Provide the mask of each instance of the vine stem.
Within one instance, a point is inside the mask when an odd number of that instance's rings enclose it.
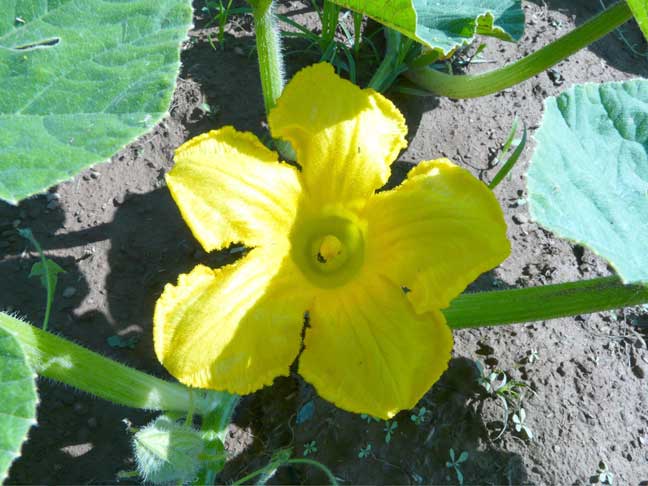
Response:
[[[274,4],[272,0],[248,0],[251,6],[255,25],[255,34],[261,85],[266,115],[276,106],[277,101],[283,90],[285,83],[284,72],[284,61],[281,46],[281,36],[274,10]],[[295,161],[295,153],[292,147],[288,142],[281,140],[275,140],[276,147],[284,158]]]
[[[41,375],[74,387],[121,405],[142,409],[187,412],[195,408],[196,413],[209,416],[210,430],[217,434],[214,438],[219,438],[239,398],[228,394],[194,394],[193,400],[189,389],[181,385],[165,381],[111,360],[78,345],[21,321],[4,313],[0,313],[0,326],[19,341],[32,367]],[[616,276],[528,288],[462,294],[454,300],[444,313],[451,328],[458,329],[537,321],[583,314],[648,303],[648,285],[623,284]]]
[[[284,87],[284,65],[281,47],[280,33],[273,10],[274,6],[272,0],[256,0],[251,2],[254,20],[257,51],[261,84],[266,114],[266,116],[275,105]]]
[[[450,307],[443,311],[450,327],[456,329],[480,327],[537,321],[597,312],[618,308],[648,303],[648,285],[624,285],[617,277],[605,277],[594,279],[535,287],[463,294],[452,301]]]
[[[204,416],[202,424],[203,437],[207,444],[205,452],[212,457],[211,461],[207,462],[194,484],[201,485],[214,485],[219,472],[223,469],[225,453],[224,446],[228,428],[236,407],[240,400],[240,396],[223,392],[219,406],[210,413]]]
[[[4,313],[0,313],[0,327],[11,334],[20,344],[32,368],[40,375],[63,383],[118,404],[141,409],[186,412],[195,407],[196,412],[206,414],[211,412],[215,405],[213,399],[207,399],[203,394],[194,397],[193,404],[189,388],[178,384],[165,381],[102,356],[74,343],[37,328]]]
[[[406,71],[405,76],[420,87],[439,95],[454,98],[469,98],[483,96],[495,93],[524,81],[540,73],[604,36],[632,18],[632,13],[625,0],[622,0],[555,41],[512,64],[485,73],[473,75],[450,75],[427,67]]]

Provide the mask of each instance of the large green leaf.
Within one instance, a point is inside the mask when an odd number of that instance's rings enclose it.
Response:
[[[35,424],[37,397],[35,382],[35,374],[28,365],[22,349],[17,341],[5,331],[0,328],[0,483],[6,478],[11,464],[20,454],[21,447],[31,426]]]
[[[191,23],[190,0],[2,0],[0,11],[0,82],[2,86],[0,101],[0,198],[13,203],[71,177],[81,170],[112,155],[121,147],[149,129],[162,118],[168,108],[179,67],[179,48]]]
[[[489,35],[510,41],[517,40],[522,36],[524,28],[524,16],[520,0],[390,0],[386,2],[382,0],[331,0],[335,3],[364,14],[385,25],[434,49],[440,50],[446,55],[457,47],[470,43],[476,34]]]
[[[528,187],[530,210],[533,219],[560,236],[581,243],[609,261],[625,282],[648,282],[648,80],[634,80],[621,83],[591,84],[577,85],[556,98],[547,98],[542,123],[535,136],[537,145],[528,173]]]
[[[648,39],[648,0],[627,0],[628,5],[632,11],[635,18],[647,41]]]

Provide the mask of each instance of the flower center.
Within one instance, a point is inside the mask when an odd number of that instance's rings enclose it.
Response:
[[[302,221],[294,231],[292,239],[292,255],[294,260],[309,280],[320,287],[332,288],[340,286],[356,275],[361,266],[364,259],[364,240],[362,230],[354,221],[338,216],[327,216]]]
[[[340,255],[341,255],[343,248],[342,242],[334,235],[325,235],[319,244],[319,249],[317,254],[317,258],[320,263],[328,264],[332,264],[334,259]]]

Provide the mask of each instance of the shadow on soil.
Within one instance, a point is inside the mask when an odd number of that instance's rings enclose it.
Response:
[[[33,263],[39,260],[33,252],[25,253],[28,244],[18,236],[13,225],[30,226],[46,252],[82,247],[94,242],[110,240],[107,265],[110,270],[105,283],[108,309],[78,310],[90,292],[78,264],[84,256],[53,257],[67,272],[61,276],[52,316],[52,330],[122,362],[160,376],[169,377],[156,360],[152,347],[152,318],[155,302],[166,283],[172,282],[199,263],[216,268],[239,258],[228,251],[205,253],[191,235],[166,187],[143,194],[130,194],[118,203],[113,221],[86,229],[55,235],[65,224],[63,213],[57,209],[47,209],[47,198],[42,196],[24,201],[19,207],[0,206],[3,240],[9,242],[0,261],[0,274],[8,277],[0,280],[0,308],[20,310],[33,324],[41,322],[44,306],[44,291],[37,280],[26,278]],[[384,442],[384,423],[365,423],[359,416],[341,411],[316,396],[315,390],[296,376],[277,380],[276,385],[244,398],[235,421],[236,427],[243,431],[241,454],[228,465],[223,478],[233,480],[265,464],[279,447],[293,447],[296,457],[303,455],[303,444],[315,440],[320,452],[313,457],[330,466],[342,479],[375,483],[446,482],[451,475],[445,466],[450,448],[469,451],[470,459],[461,467],[467,478],[492,478],[495,483],[511,477],[515,483],[526,479],[519,457],[482,443],[487,434],[485,425],[469,403],[471,394],[466,390],[472,362],[464,359],[454,359],[449,370],[421,404],[431,411],[424,425],[414,426],[406,412],[397,417],[400,425],[389,445]],[[112,405],[59,385],[40,379],[41,404],[38,427],[32,430],[22,458],[13,467],[10,483],[55,482],[62,478],[87,477],[87,468],[91,466],[95,482],[112,482],[120,470],[130,471],[135,467],[127,453],[130,439],[121,420],[127,417],[136,425],[144,425],[153,415]],[[274,480],[280,483],[316,483],[325,480],[314,471],[285,466]],[[394,187],[404,178],[413,164],[396,163],[388,187]],[[311,419],[296,426],[295,417],[302,406],[312,400],[316,409]],[[106,345],[115,334],[134,341],[123,348]],[[371,443],[373,450],[366,459],[357,458],[360,449]],[[70,285],[76,289],[73,296],[61,297],[60,291]],[[39,463],[39,473],[35,476],[32,466]]]
[[[248,449],[228,463],[220,481],[228,482],[266,465],[273,452],[281,448],[293,448],[295,457],[303,456],[307,444],[315,443],[316,451],[307,456],[326,464],[342,483],[389,484],[456,484],[455,471],[447,467],[450,448],[454,449],[457,457],[462,451],[468,452],[468,460],[460,465],[467,484],[523,484],[528,478],[520,456],[501,449],[489,439],[493,427],[485,422],[479,408],[482,398],[475,386],[476,370],[474,362],[465,358],[454,358],[442,378],[420,402],[428,410],[424,421],[416,425],[411,419],[412,412],[402,412],[391,421],[399,423],[387,444],[385,422],[372,420],[340,410],[318,397],[314,389],[297,376],[277,380],[272,388],[266,389],[244,399],[235,422],[238,428],[250,431],[255,440]],[[326,484],[325,475],[313,468],[289,465],[280,469],[271,482],[275,484]],[[370,450],[366,457],[360,457],[360,450]],[[304,409],[312,410],[304,421]]]

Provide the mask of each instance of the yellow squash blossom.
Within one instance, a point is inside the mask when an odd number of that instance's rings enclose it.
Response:
[[[304,348],[299,358],[299,372],[326,399],[347,410],[387,418],[414,405],[446,369],[452,349],[452,336],[441,311],[479,274],[500,264],[510,252],[501,208],[487,186],[446,159],[420,162],[397,189],[376,193],[388,180],[391,164],[406,145],[405,119],[392,103],[374,90],[362,89],[336,76],[330,64],[319,64],[303,69],[291,80],[268,119],[272,135],[292,143],[300,169],[279,161],[276,153],[266,148],[254,135],[227,127],[196,137],[177,149],[174,167],[167,176],[168,186],[186,222],[206,251],[220,249],[241,242],[252,250],[233,264],[213,270],[201,264],[164,289],[154,312],[154,338],[156,355],[173,376],[187,385],[246,394],[271,383],[275,377],[288,374],[291,363],[299,356],[304,331]]]

